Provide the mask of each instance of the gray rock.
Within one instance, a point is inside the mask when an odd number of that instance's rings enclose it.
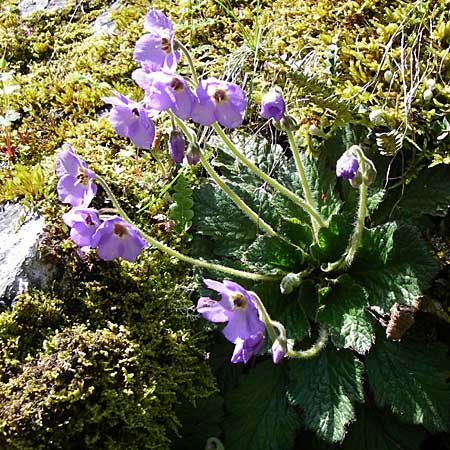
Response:
[[[115,31],[116,25],[114,21],[112,20],[111,15],[112,12],[118,10],[120,7],[120,1],[115,1],[108,9],[108,10],[99,15],[95,21],[91,25],[94,35],[103,34],[110,34]]]
[[[24,16],[31,14],[36,11],[41,10],[45,10],[49,11],[62,8],[66,2],[63,0],[21,0],[18,5],[19,10],[21,15]]]
[[[53,276],[53,271],[50,267],[39,260],[38,251],[38,242],[44,231],[44,218],[37,213],[27,214],[21,204],[2,204],[0,208],[0,303],[11,305],[17,295],[26,291],[30,288],[44,288],[48,287]]]

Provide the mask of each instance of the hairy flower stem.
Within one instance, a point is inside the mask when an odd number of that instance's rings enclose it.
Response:
[[[277,234],[269,224],[268,224],[260,217],[236,194],[220,177],[209,163],[207,159],[201,151],[200,154],[200,161],[207,172],[220,188],[225,192],[241,211],[245,214],[262,230],[270,236],[277,236]],[[173,116],[178,126],[192,143],[196,140],[190,131],[185,125],[184,122],[172,114],[172,118]]]
[[[276,341],[278,336],[275,330],[275,326],[279,330],[281,335],[285,338],[286,334],[284,327],[281,323],[272,320],[259,296],[255,292],[251,291],[249,293],[254,299],[257,305],[258,310],[260,318],[264,323],[272,342]]]
[[[320,327],[319,336],[316,342],[313,346],[306,350],[302,351],[289,350],[286,355],[286,357],[297,359],[308,359],[313,357],[317,355],[325,346],[328,340],[328,331],[324,327]]]
[[[299,176],[306,201],[311,209],[317,211],[317,207],[313,198],[305,173],[298,146],[296,142],[292,131],[288,129],[285,129],[291,147],[295,162],[297,170]],[[311,215],[314,232],[317,237],[318,229],[321,225],[321,223],[325,222],[323,219],[319,221],[313,216]]]
[[[196,70],[191,56],[189,51],[188,50],[180,41],[176,40],[175,41],[176,47],[179,48],[186,58],[191,72],[193,81],[195,85],[198,85],[198,78],[196,74]]]
[[[135,227],[147,241],[149,244],[173,257],[190,264],[208,269],[210,270],[222,272],[237,277],[258,281],[265,281],[278,279],[279,277],[268,275],[248,272],[235,269],[193,258],[192,258],[174,250],[150,236],[150,235],[135,225],[125,212],[106,182],[97,174],[95,178],[105,191],[107,195],[110,199],[114,207],[122,218]]]
[[[344,267],[349,267],[352,263],[358,249],[360,245],[363,233],[367,206],[367,185],[364,179],[359,187],[359,197],[357,219],[353,233],[351,237],[344,261]],[[359,148],[357,150],[359,159],[360,169],[363,174],[365,173],[365,156]]]
[[[305,201],[283,186],[279,182],[272,178],[262,171],[240,152],[224,132],[218,123],[214,123],[213,126],[218,135],[227,146],[236,158],[244,164],[257,175],[277,190],[286,197],[306,211],[312,219],[314,224],[314,221],[318,223],[320,227],[326,227],[326,223],[318,212]]]

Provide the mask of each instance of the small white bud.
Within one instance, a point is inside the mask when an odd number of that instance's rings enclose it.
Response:
[[[434,79],[427,79],[425,85],[427,89],[432,91],[435,88],[436,82]]]
[[[379,109],[375,110],[374,110],[369,113],[369,119],[375,126],[379,126],[384,125],[386,124],[385,120],[383,116],[383,110]]]
[[[386,70],[384,73],[384,80],[388,83],[390,83],[393,77],[393,72],[390,70]]]
[[[423,100],[427,101],[426,102],[430,101],[433,97],[433,93],[432,90],[428,89],[426,89],[423,93]]]

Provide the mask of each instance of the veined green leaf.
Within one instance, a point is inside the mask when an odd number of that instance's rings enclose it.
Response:
[[[338,348],[349,348],[354,350],[361,354],[365,354],[370,348],[374,340],[374,335],[371,322],[366,316],[365,309],[367,305],[367,294],[362,287],[352,281],[348,275],[341,275],[331,287],[331,289],[327,289],[321,297],[321,305],[318,311],[317,319],[329,329],[333,341]]]
[[[422,424],[432,432],[450,431],[450,386],[447,382],[450,372],[450,362],[448,358],[446,346],[437,343],[431,344],[412,342],[397,342],[387,341],[380,332],[375,343],[368,355],[366,361],[369,383],[373,392],[376,403],[381,407],[389,406],[403,421],[418,424]]]
[[[225,449],[230,450],[290,450],[294,442],[295,432],[299,424],[299,419],[295,411],[289,403],[286,393],[286,375],[285,364],[274,365],[271,360],[267,360],[258,365],[247,374],[241,378],[241,383],[226,399],[226,407],[230,414],[224,421],[225,443]]]
[[[362,363],[355,358],[349,350],[338,351],[330,345],[315,358],[304,360],[294,360],[290,362],[290,377],[289,392],[295,404],[303,409],[306,428],[315,431],[320,437],[329,442],[338,442],[344,439],[346,432],[346,426],[356,418],[352,401],[363,401],[362,375],[363,371]]]
[[[400,422],[396,417],[391,414],[380,411],[373,407],[357,404],[356,409],[357,421],[351,425],[347,436],[340,448],[343,450],[390,450],[396,449],[401,450],[419,450],[421,442],[425,439],[426,435],[423,429]]]
[[[379,307],[388,312],[394,303],[410,304],[420,296],[438,270],[438,263],[432,256],[425,243],[420,237],[416,229],[409,226],[398,227],[396,223],[388,223],[382,226],[365,231],[363,235],[363,241],[350,270],[350,274],[355,281],[366,289],[369,295],[369,304]]]

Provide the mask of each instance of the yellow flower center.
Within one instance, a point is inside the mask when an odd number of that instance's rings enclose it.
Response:
[[[178,91],[183,89],[184,88],[183,84],[179,79],[174,77],[171,82],[170,85],[170,86],[174,91]]]
[[[237,292],[231,296],[232,304],[233,302],[234,307],[242,309],[245,309],[247,305],[247,302],[243,294],[239,292]]]
[[[114,225],[114,234],[115,234],[121,238],[129,234],[125,226],[121,224],[117,223],[115,224]]]
[[[167,54],[169,54],[171,51],[172,50],[171,47],[170,39],[168,38],[162,38],[161,41],[161,49]]]
[[[216,89],[212,96],[213,100],[217,103],[220,103],[227,100],[227,95],[225,90],[221,89]]]
[[[77,181],[76,183],[77,185],[80,184],[87,185],[89,180],[87,175],[84,169],[80,168],[78,169],[78,173],[76,177]]]

